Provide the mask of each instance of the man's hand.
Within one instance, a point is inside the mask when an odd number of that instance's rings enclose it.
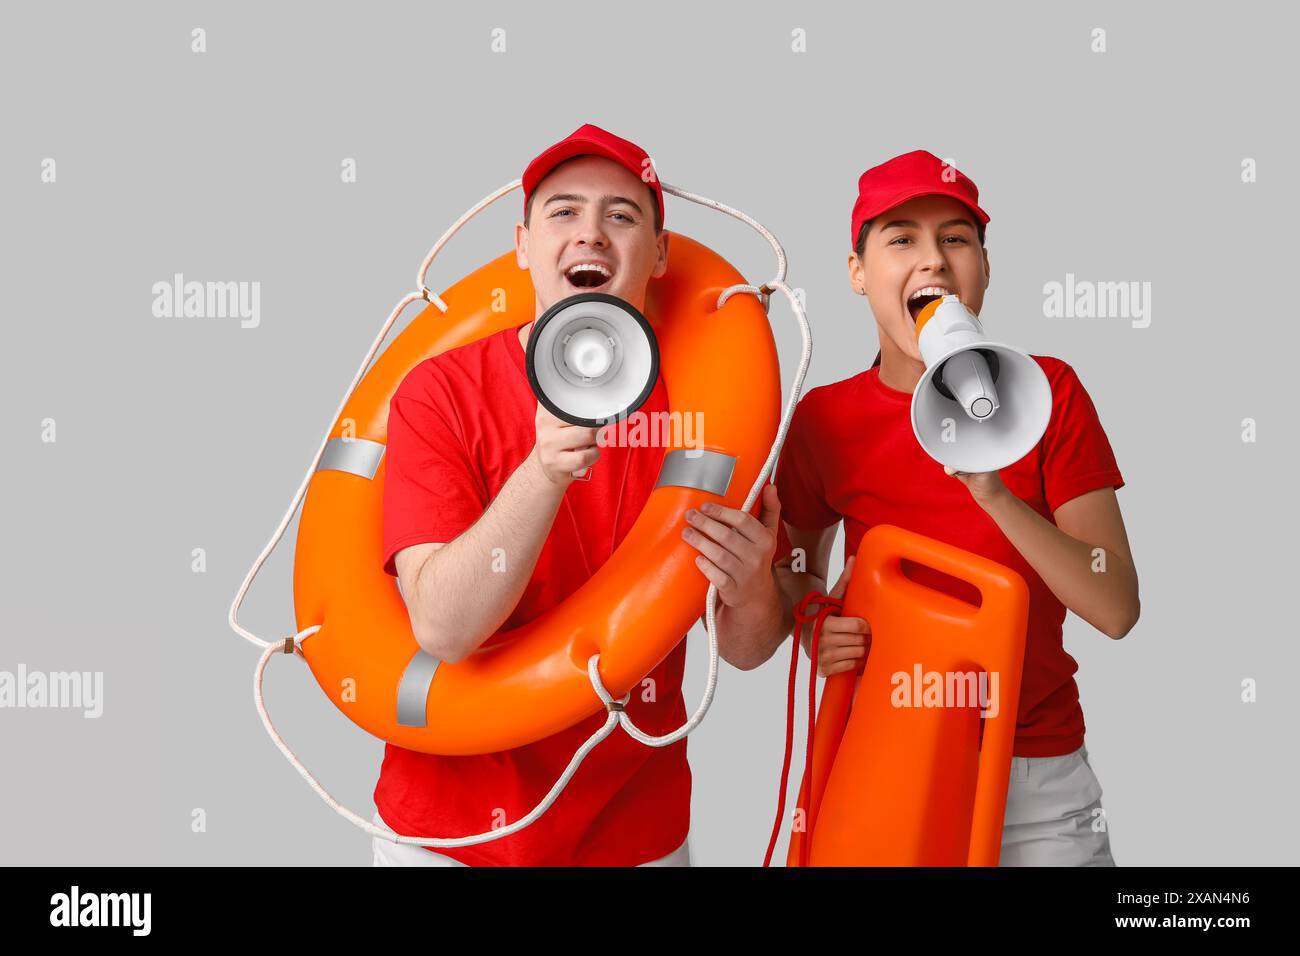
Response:
[[[567,487],[578,474],[595,463],[601,455],[596,436],[601,429],[573,425],[558,419],[539,403],[535,418],[535,444],[532,454],[547,480],[562,488]]]
[[[862,618],[851,618],[828,615],[824,620],[818,643],[818,672],[823,677],[857,668],[865,658],[870,646],[871,632],[868,622]],[[850,556],[839,579],[829,593],[830,597],[843,598],[850,580],[856,556]],[[806,653],[810,654],[812,623],[804,625],[804,631],[800,639]]]
[[[687,510],[685,517],[689,526],[682,530],[682,538],[699,552],[695,562],[704,575],[717,587],[719,597],[727,607],[740,607],[754,603],[766,605],[776,601],[777,589],[771,566],[777,542],[777,530],[780,517],[780,505],[775,485],[768,484],[763,487],[760,517],[712,502],[705,502],[699,510]]]

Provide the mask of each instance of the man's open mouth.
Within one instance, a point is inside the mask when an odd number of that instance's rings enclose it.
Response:
[[[575,288],[587,291],[598,289],[605,286],[613,279],[613,269],[603,263],[593,262],[579,262],[569,267],[564,274],[567,281]]]
[[[920,313],[927,304],[945,295],[955,294],[955,291],[945,286],[928,286],[914,291],[909,297],[906,304],[914,323],[915,323]]]

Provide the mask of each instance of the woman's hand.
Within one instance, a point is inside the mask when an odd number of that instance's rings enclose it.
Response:
[[[957,471],[949,466],[944,466],[945,473],[959,480],[967,487],[976,503],[984,507],[996,501],[1003,495],[1009,492],[1002,480],[998,471],[979,473],[970,473]]]
[[[823,677],[857,668],[864,662],[871,643],[871,632],[869,623],[863,618],[837,616],[832,614],[824,619],[818,642],[818,673]],[[850,556],[840,577],[828,596],[842,599],[849,583],[856,556]],[[806,653],[810,654],[812,626],[810,622],[804,626],[800,639]]]

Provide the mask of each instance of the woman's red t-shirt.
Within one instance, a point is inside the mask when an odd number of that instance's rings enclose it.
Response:
[[[1031,599],[1014,755],[1036,757],[1069,754],[1083,745],[1085,727],[1076,681],[1077,662],[1063,649],[1062,628],[1066,608],[972,497],[968,489],[921,449],[910,424],[911,395],[881,383],[878,365],[847,380],[809,390],[797,407],[782,453],[776,481],[785,523],[810,532],[845,521],[845,557],[856,553],[864,533],[876,524],[890,524],[923,534],[988,558],[1020,573],[1028,584]],[[1059,506],[1086,492],[1125,484],[1092,401],[1070,365],[1054,357],[1032,356],[1047,374],[1053,397],[1051,417],[1043,438],[1024,458],[999,472],[1007,488],[1050,522]],[[978,595],[970,585],[920,566],[911,575],[923,583],[977,604]],[[783,528],[779,553],[788,553],[790,546]]]

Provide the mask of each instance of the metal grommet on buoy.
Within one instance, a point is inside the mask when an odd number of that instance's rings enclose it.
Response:
[[[607,710],[610,712],[618,712],[620,713],[625,712],[625,705],[620,701],[610,701],[607,705]]]
[[[293,654],[295,649],[295,637],[289,637],[284,639],[283,649],[283,653],[288,654]]]

